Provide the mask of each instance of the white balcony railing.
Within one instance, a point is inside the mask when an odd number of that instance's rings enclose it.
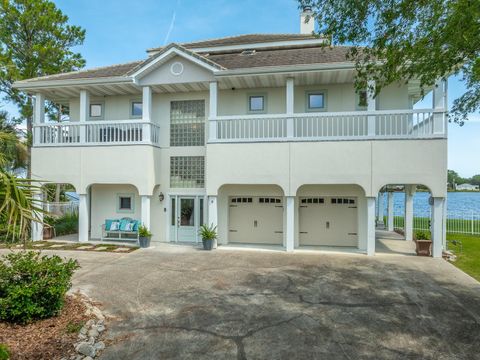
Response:
[[[209,142],[253,142],[276,141],[314,141],[380,139],[412,139],[445,138],[447,133],[445,112],[429,110],[393,110],[391,111],[368,111],[316,113],[248,115],[240,116],[222,116],[210,119]],[[159,128],[157,124],[140,120],[124,120],[120,121],[100,121],[53,123],[38,124],[34,126],[34,146],[101,145],[113,145],[144,144],[159,145]]]
[[[77,145],[101,145],[124,144],[144,144],[159,145],[159,126],[156,124],[139,120],[125,120],[121,121],[90,121],[85,123],[75,122],[37,124],[34,128],[34,146],[54,146]]]
[[[377,139],[407,139],[440,138],[446,137],[446,122],[444,113],[431,110],[390,110],[388,111],[366,111],[292,114],[293,115],[281,114],[234,116],[220,116],[210,120],[212,124],[209,142],[237,142],[286,141],[294,141],[315,140],[319,141],[332,140]]]

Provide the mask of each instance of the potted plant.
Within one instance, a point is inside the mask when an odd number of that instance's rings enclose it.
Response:
[[[150,242],[152,234],[145,225],[140,225],[138,230],[139,234],[139,244],[141,248],[146,248],[150,247]]]
[[[212,250],[213,244],[217,237],[216,226],[211,225],[211,227],[205,224],[200,227],[200,229],[199,233],[202,238],[202,241],[204,250]]]
[[[416,251],[417,255],[420,256],[431,256],[431,250],[432,242],[427,233],[420,231],[415,233]]]
[[[52,239],[54,236],[54,232],[55,220],[54,218],[49,216],[45,216],[43,220],[43,239],[45,240]]]

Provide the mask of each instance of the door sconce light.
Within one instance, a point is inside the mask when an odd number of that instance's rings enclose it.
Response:
[[[165,198],[163,193],[161,192],[159,195],[159,200],[161,203],[164,199]]]

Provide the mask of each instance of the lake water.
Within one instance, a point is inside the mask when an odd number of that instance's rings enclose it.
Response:
[[[472,215],[472,211],[477,217],[480,213],[480,192],[449,192],[447,198],[447,207],[448,217],[453,218],[468,218]],[[416,192],[414,198],[414,216],[421,217],[430,217],[430,206],[428,202],[431,193],[425,192]],[[394,214],[397,216],[403,216],[404,212],[405,196],[404,192],[394,192]],[[385,211],[385,217],[387,214],[387,197],[386,193],[384,197]]]

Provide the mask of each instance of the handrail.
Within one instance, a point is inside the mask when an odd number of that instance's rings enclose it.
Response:
[[[248,119],[262,119],[285,118],[314,117],[313,116],[329,117],[336,116],[334,117],[347,116],[365,116],[380,115],[403,114],[426,113],[441,113],[445,112],[441,110],[425,109],[409,109],[405,110],[392,110],[358,111],[336,112],[315,112],[299,113],[287,114],[283,113],[279,114],[258,114],[236,115],[225,115],[227,116],[220,115],[215,117],[211,117],[208,119],[212,121],[225,120]]]
[[[34,146],[56,146],[79,145],[112,145],[143,144],[158,145],[160,140],[160,129],[158,124],[141,120],[95,121],[79,122],[75,121],[69,122],[34,124]]]

